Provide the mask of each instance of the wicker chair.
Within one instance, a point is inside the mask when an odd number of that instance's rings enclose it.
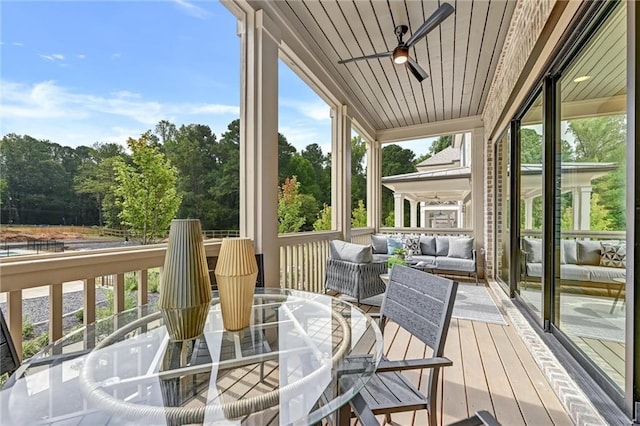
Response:
[[[386,286],[380,277],[381,274],[387,273],[387,262],[374,262],[370,261],[361,263],[357,263],[337,258],[334,253],[326,262],[326,269],[325,288],[328,290],[334,290],[338,292],[354,298],[360,303],[363,300],[385,292]],[[335,244],[332,240],[331,245]]]
[[[427,409],[428,413],[427,422],[415,421],[420,424],[436,425],[436,401],[437,385],[440,368],[451,365],[451,361],[443,356],[444,348],[457,288],[457,282],[403,266],[395,265],[390,274],[390,279],[381,310],[381,328],[384,329],[385,320],[392,320],[432,349],[433,353],[432,358],[391,361],[383,357],[374,375],[358,395],[351,400],[351,407],[360,420],[362,424],[376,424],[374,415],[385,414],[387,422],[391,422],[390,413]],[[429,369],[429,373],[425,396],[417,389],[400,372],[411,369]],[[346,374],[340,379],[341,386],[348,387],[350,380],[357,380]]]

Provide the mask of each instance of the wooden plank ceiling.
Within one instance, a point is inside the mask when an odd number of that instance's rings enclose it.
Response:
[[[338,64],[339,60],[393,50],[397,44],[394,27],[403,23],[409,27],[405,40],[441,5],[440,1],[394,0],[284,0],[269,3],[287,23],[289,28],[303,41],[325,69],[342,87],[363,115],[377,131],[478,115],[482,113],[516,3],[505,0],[449,0],[456,11],[438,27],[411,48],[410,54],[430,76],[420,84],[403,65],[394,65],[389,57]]]

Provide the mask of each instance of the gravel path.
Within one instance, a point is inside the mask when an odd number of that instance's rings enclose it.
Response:
[[[23,300],[23,321],[32,323],[34,327],[34,331],[33,335],[36,336],[48,331],[49,313],[49,296],[30,298]],[[65,333],[72,328],[81,324],[75,313],[83,308],[84,300],[84,291],[73,292],[63,293],[63,328]],[[99,308],[108,306],[109,295],[111,289],[98,287],[96,290],[96,304]],[[154,304],[159,296],[159,293],[149,293],[148,300],[150,304]],[[0,303],[0,309],[7,318],[6,303]],[[135,300],[136,292],[131,292]]]

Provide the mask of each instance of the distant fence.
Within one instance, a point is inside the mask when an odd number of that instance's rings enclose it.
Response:
[[[203,230],[202,233],[204,238],[216,238],[239,237],[239,230]],[[127,238],[131,237],[131,231],[124,229],[100,228],[100,236],[109,236],[121,238]],[[168,237],[168,230],[166,236],[164,237]]]
[[[62,241],[50,240],[28,240],[27,242],[21,243],[4,243],[0,248],[0,257],[6,257],[15,255],[36,254],[43,252],[64,252],[64,244]]]

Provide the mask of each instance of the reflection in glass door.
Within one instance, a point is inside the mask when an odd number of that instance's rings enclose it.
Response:
[[[560,214],[560,265],[555,276],[555,324],[578,347],[622,390],[624,386],[625,336],[624,288],[626,280],[626,203],[625,199],[626,125],[626,3],[621,1],[585,47],[562,74],[560,82],[561,112],[561,195],[556,201]]]
[[[520,182],[520,244],[521,256],[520,275],[517,285],[516,290],[535,315],[541,318],[542,306],[542,290],[541,286],[543,247],[542,240],[543,210],[543,156],[542,93],[541,91],[526,111],[521,120],[519,134]]]
[[[511,233],[510,218],[510,190],[511,180],[509,172],[510,168],[511,142],[510,131],[507,131],[504,136],[499,139],[496,145],[496,198],[495,202],[496,208],[496,251],[495,255],[497,271],[497,275],[500,283],[504,287],[507,293],[510,280]]]

